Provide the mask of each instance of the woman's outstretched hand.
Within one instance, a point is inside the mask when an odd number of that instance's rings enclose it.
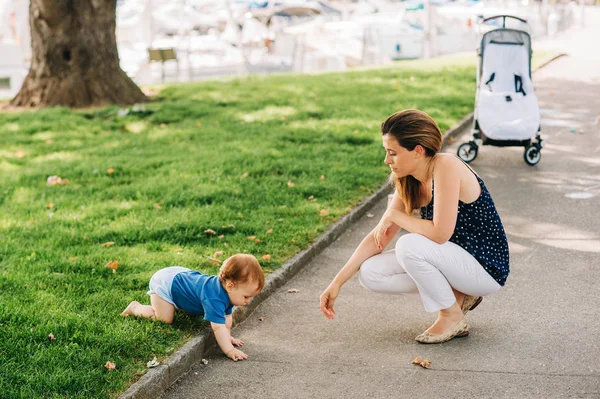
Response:
[[[333,319],[335,316],[335,311],[333,305],[336,299],[339,294],[340,287],[332,283],[326,289],[320,296],[320,308],[324,315],[329,319]]]

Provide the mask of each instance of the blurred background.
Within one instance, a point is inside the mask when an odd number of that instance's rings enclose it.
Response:
[[[475,51],[477,43],[478,20],[498,14],[511,14],[527,20],[533,39],[553,36],[571,27],[584,24],[584,4],[593,4],[594,0],[539,0],[417,0],[395,1],[378,0],[282,1],[216,0],[118,0],[116,12],[116,37],[122,69],[139,85],[200,80],[218,76],[281,72],[305,73],[346,70],[358,66],[383,65],[405,59],[429,58],[451,53]],[[12,97],[17,93],[27,73],[31,55],[28,0],[0,0],[0,98]]]

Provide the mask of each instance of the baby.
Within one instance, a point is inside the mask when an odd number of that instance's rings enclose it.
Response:
[[[136,301],[132,301],[122,313],[125,317],[131,315],[155,319],[171,324],[176,309],[181,309],[193,315],[203,315],[205,320],[210,321],[213,330],[218,344],[222,351],[233,361],[248,359],[246,354],[233,346],[243,346],[243,341],[231,337],[232,318],[231,314],[234,306],[244,306],[263,289],[265,280],[263,272],[255,256],[244,254],[238,254],[232,256],[224,261],[217,276],[211,276],[179,266],[167,267],[156,272],[150,279],[148,295],[150,295],[151,305],[143,305]]]

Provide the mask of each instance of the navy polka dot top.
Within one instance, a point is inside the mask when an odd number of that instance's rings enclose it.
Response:
[[[476,175],[481,188],[481,195],[473,203],[465,203],[459,200],[458,213],[455,229],[449,241],[459,245],[476,258],[488,273],[503,287],[509,274],[509,250],[506,235],[501,221],[489,192],[481,178]],[[421,208],[421,219],[433,220],[433,180],[432,182],[432,198],[429,204]]]

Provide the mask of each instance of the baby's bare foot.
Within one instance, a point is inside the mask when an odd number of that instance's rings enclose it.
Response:
[[[139,304],[140,303],[136,301],[132,301],[127,307],[127,308],[120,314],[126,317],[130,315],[133,315],[134,310]]]

